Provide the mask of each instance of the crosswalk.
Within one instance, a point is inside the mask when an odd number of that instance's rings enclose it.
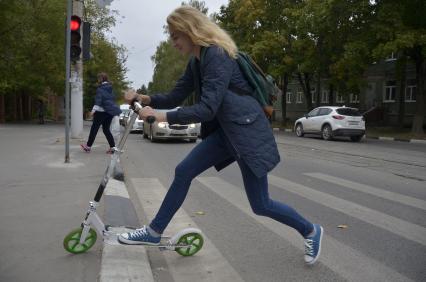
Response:
[[[426,246],[426,228],[367,207],[289,180],[275,175],[269,175],[269,184],[282,190],[296,195],[361,221],[375,226],[402,238],[416,243],[422,246]],[[377,259],[370,257],[362,252],[327,235],[326,229],[320,262],[345,280],[352,281],[412,281],[409,277],[405,276]],[[193,257],[185,258],[185,266],[182,265],[181,258],[177,255],[169,255],[165,256],[171,275],[175,281],[245,281],[220,252],[220,246],[215,246],[209,238],[209,234],[204,234],[205,244],[201,253]],[[242,188],[234,185],[219,177],[213,177],[199,176],[195,181],[234,207],[260,225],[269,230],[302,252],[302,240],[299,234],[291,229],[267,218],[256,216],[252,211]],[[359,192],[373,195],[382,199],[392,201],[424,211],[426,207],[425,201],[397,193],[370,186],[357,183],[344,179],[321,173],[313,172],[304,175],[326,183],[330,183]],[[151,219],[158,210],[167,190],[157,178],[131,178],[131,182],[147,217]],[[167,229],[168,233],[174,233],[185,227],[196,227],[201,229],[184,210],[180,209]],[[192,265],[189,272],[188,265]]]

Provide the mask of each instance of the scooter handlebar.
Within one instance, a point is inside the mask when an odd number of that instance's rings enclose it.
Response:
[[[150,125],[151,124],[155,122],[155,116],[149,116],[146,118],[146,123],[147,121]]]
[[[132,107],[137,114],[141,108],[142,110],[142,106],[136,99],[132,101]],[[155,122],[155,116],[149,116],[146,119],[146,123],[147,121],[150,125],[151,124]]]

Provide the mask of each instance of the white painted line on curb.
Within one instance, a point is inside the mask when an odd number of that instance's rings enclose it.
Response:
[[[381,140],[394,141],[394,138],[392,137],[378,137],[379,140]]]
[[[236,282],[243,281],[237,272],[208,238],[205,233],[203,234],[204,242],[203,248],[198,253],[191,257],[183,257],[174,252],[167,252],[164,256],[172,276],[175,281],[195,281],[200,282],[204,281],[208,282],[213,281],[231,281]],[[137,193],[138,197],[145,212],[148,218],[151,219],[155,216],[167,191],[157,178],[132,178],[131,180]],[[173,235],[184,228],[191,227],[198,228],[196,224],[182,207],[176,213],[166,230],[167,235]]]
[[[126,198],[129,198],[129,195],[126,188],[124,183],[120,181],[114,179],[110,179],[104,192],[104,195],[114,196],[118,196]]]
[[[101,270],[99,276],[99,282],[106,282],[127,281],[142,282],[153,282],[154,280],[148,257],[146,251],[145,247],[141,246],[121,245],[123,244],[118,243],[116,235],[112,235],[104,240],[101,263]],[[124,183],[110,178],[104,192],[104,196],[119,196],[125,198],[130,198]],[[112,227],[108,230],[116,234],[119,234],[130,230],[123,227]]]
[[[102,261],[99,281],[103,282],[132,281],[149,282],[154,281],[152,272],[147,255],[145,247],[141,246],[123,245],[117,242],[116,236],[111,236],[111,238],[105,240],[102,255]],[[123,228],[111,228],[110,230],[118,234],[124,232],[129,231],[129,229]]]

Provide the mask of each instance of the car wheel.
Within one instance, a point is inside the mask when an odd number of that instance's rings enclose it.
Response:
[[[148,138],[148,136],[145,132],[144,130],[143,134],[143,138],[146,139]]]
[[[360,135],[356,136],[352,136],[350,137],[351,141],[356,142],[358,142],[362,139],[363,135]]]
[[[191,144],[192,143],[194,143],[198,140],[196,139],[190,139]]]
[[[328,140],[328,141],[333,139],[332,133],[332,129],[330,125],[327,124],[323,126],[322,130],[321,134],[322,132],[322,137],[324,140]]]
[[[295,128],[296,134],[299,137],[303,137],[304,135],[303,129],[303,125],[300,123],[296,125],[296,130]]]
[[[153,136],[153,134],[152,125],[150,128],[149,138],[151,142],[155,142],[155,140]]]

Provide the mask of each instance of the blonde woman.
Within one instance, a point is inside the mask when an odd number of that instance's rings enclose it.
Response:
[[[312,265],[319,257],[323,229],[320,225],[311,223],[289,206],[269,198],[267,175],[279,162],[280,158],[270,125],[259,103],[249,95],[239,95],[240,92],[248,92],[252,90],[240,70],[236,61],[237,47],[228,34],[197,9],[187,6],[182,6],[173,11],[167,18],[168,28],[172,44],[181,54],[192,55],[193,61],[189,62],[183,75],[177,82],[175,88],[167,95],[146,96],[131,92],[125,93],[125,99],[129,102],[136,98],[146,106],[139,113],[141,118],[145,119],[149,116],[155,116],[157,121],[172,124],[202,123],[201,136],[202,140],[175,169],[175,177],[156,216],[149,225],[128,233],[124,233],[119,236],[119,241],[126,244],[137,244],[158,245],[162,234],[176,212],[181,206],[188,192],[192,179],[214,165],[218,171],[236,160],[242,173],[245,190],[252,209],[255,214],[272,218],[297,230],[305,239],[305,262]],[[169,109],[180,105],[193,91],[197,93],[197,103],[191,106],[182,107],[175,111],[164,113],[153,109]],[[203,60],[200,64],[200,53],[203,52]]]

